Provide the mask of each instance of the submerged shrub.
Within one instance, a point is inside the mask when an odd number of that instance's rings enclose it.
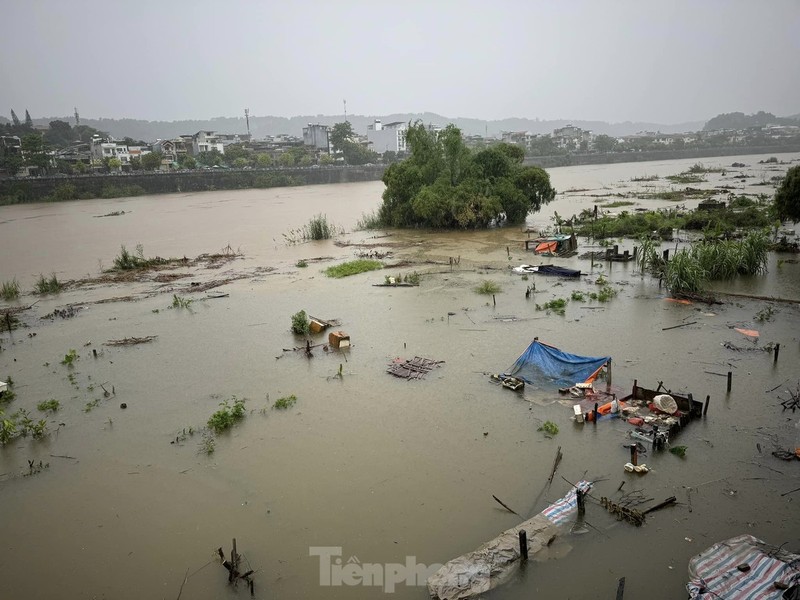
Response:
[[[305,311],[301,310],[291,316],[291,331],[298,335],[307,335],[310,330],[310,321]]]
[[[59,282],[54,272],[49,279],[41,274],[34,287],[34,292],[39,295],[52,294],[59,293],[63,287],[63,283]]]
[[[4,281],[0,290],[0,297],[7,301],[16,299],[19,297],[20,289],[19,283],[17,281],[14,277],[11,281]]]
[[[489,295],[499,293],[503,290],[500,285],[493,281],[489,280],[485,280],[475,288],[475,292],[479,294]]]

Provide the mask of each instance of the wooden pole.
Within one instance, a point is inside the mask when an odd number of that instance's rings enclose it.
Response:
[[[496,306],[496,298],[494,294],[492,295],[493,301],[493,306]]]
[[[777,343],[774,350],[774,357],[773,364],[777,364],[780,348],[780,343]]]
[[[732,371],[728,371],[727,376],[727,393],[730,393],[732,388]]]
[[[623,600],[625,584],[625,577],[621,577],[618,582],[617,594],[616,595],[616,600]]]
[[[593,421],[596,426],[596,424],[599,416],[598,411],[599,406],[596,402],[594,406],[593,417]]]
[[[578,489],[576,492],[577,507],[579,516],[585,514],[585,494],[582,490]]]
[[[638,465],[638,448],[636,443],[632,443],[630,447],[631,462],[634,466]]]
[[[708,410],[710,399],[710,395],[707,395],[704,405],[703,414],[704,418],[706,415]]]
[[[520,556],[522,561],[527,561],[528,556],[527,532],[522,528],[519,533]]]

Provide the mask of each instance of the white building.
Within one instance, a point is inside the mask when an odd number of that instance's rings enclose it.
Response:
[[[373,124],[368,126],[367,138],[372,150],[381,155],[388,151],[399,153],[405,153],[407,149],[406,140],[406,132],[409,124],[403,122],[395,122],[384,124],[379,120],[375,120]]]
[[[214,131],[204,131],[206,130],[198,132],[192,136],[192,155],[196,156],[203,152],[208,152],[213,150],[217,150],[222,154],[224,154],[224,143]]]
[[[98,136],[94,136],[91,141],[91,145],[90,150],[92,159],[99,161],[114,158],[119,159],[122,164],[129,164],[131,156],[127,145],[123,144],[119,144],[110,139],[106,140]]]
[[[313,147],[319,150],[329,152],[330,148],[329,143],[329,127],[325,125],[308,123],[306,127],[303,128],[303,141],[304,145]]]

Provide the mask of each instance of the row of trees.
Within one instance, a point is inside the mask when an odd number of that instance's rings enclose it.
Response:
[[[406,160],[390,165],[382,178],[386,186],[378,216],[383,225],[397,227],[470,228],[483,227],[504,219],[511,223],[522,223],[528,214],[536,211],[555,197],[555,190],[551,187],[548,174],[542,168],[522,166],[524,151],[516,145],[499,144],[477,151],[470,150],[464,143],[460,130],[452,125],[439,132],[432,131],[419,121],[408,127],[406,141],[411,154]]]

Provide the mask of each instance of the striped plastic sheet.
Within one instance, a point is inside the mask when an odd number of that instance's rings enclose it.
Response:
[[[774,548],[750,535],[742,535],[716,544],[689,560],[690,580],[686,587],[692,600],[717,600],[721,598],[728,600],[781,600],[785,590],[775,586],[776,581],[787,587],[800,584],[800,555],[794,554]],[[747,565],[749,570],[741,571],[739,565]]]

